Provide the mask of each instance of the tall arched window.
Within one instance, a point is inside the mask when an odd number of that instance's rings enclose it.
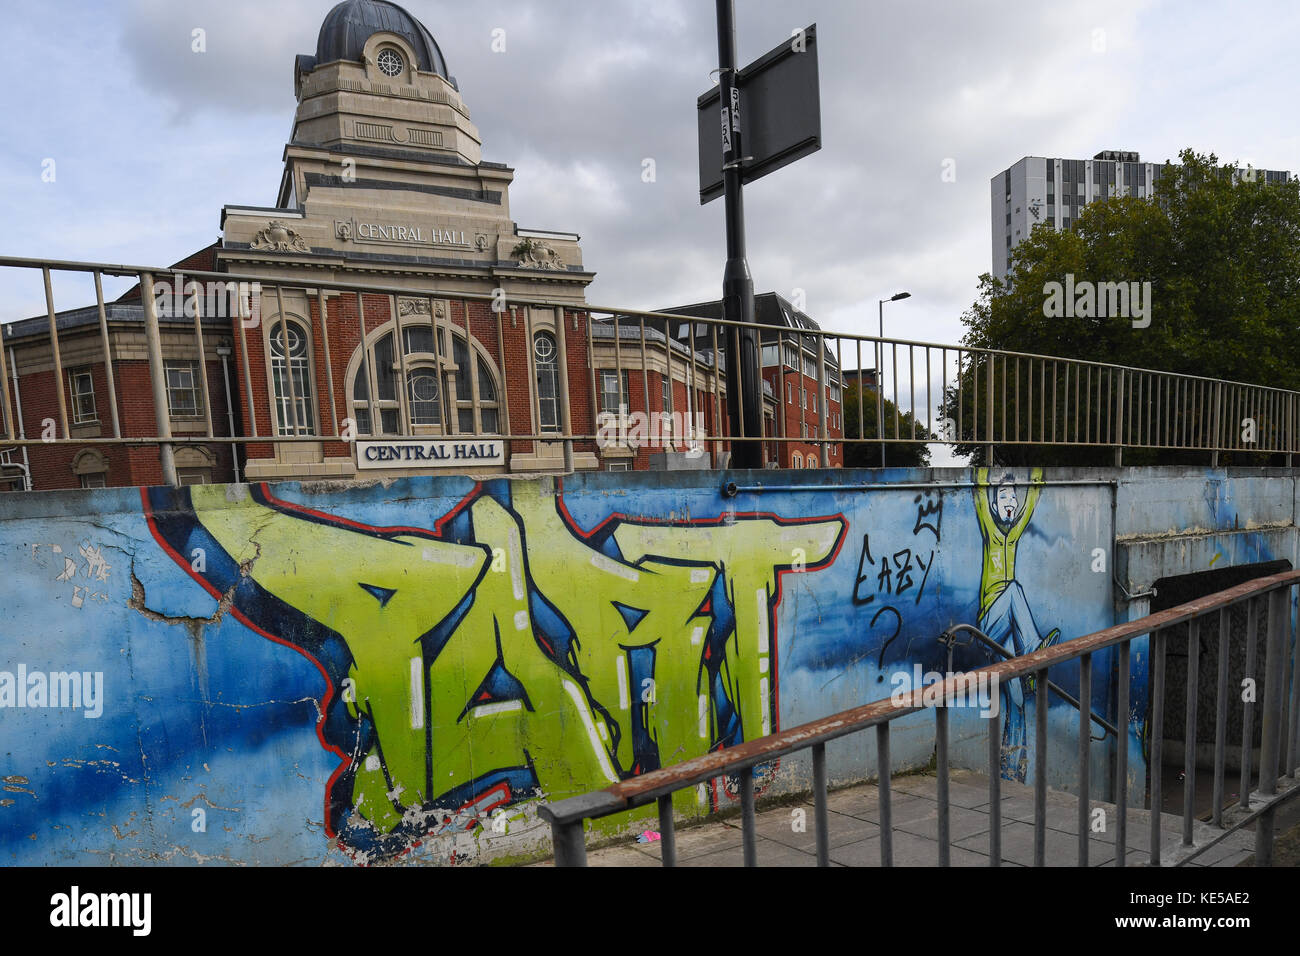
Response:
[[[558,432],[560,428],[558,409],[558,382],[557,361],[558,351],[555,338],[548,332],[542,331],[534,335],[534,362],[535,366],[539,432]]]
[[[372,339],[368,349],[354,357],[351,412],[359,435],[499,434],[499,406],[496,377],[488,362],[475,349],[473,359],[477,367],[471,370],[471,351],[462,335],[452,330],[450,355],[447,346],[448,329],[438,328],[436,350],[434,329],[426,322],[402,326],[402,356],[397,355],[394,329],[390,328]],[[376,387],[372,402],[369,385],[372,368]],[[378,419],[377,428],[372,420],[372,406]],[[474,388],[477,379],[477,402]]]
[[[306,435],[314,434],[314,406],[309,365],[308,337],[304,328],[295,321],[277,322],[271,329],[269,335],[269,348],[274,396],[273,402],[277,417],[276,428],[279,435],[299,434]],[[296,404],[296,429],[293,409]],[[290,387],[290,373],[292,377],[292,393]]]

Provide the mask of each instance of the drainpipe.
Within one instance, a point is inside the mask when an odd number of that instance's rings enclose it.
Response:
[[[20,440],[25,440],[25,430],[23,418],[21,398],[19,387],[19,377],[12,345],[9,349],[9,360],[14,390],[16,405],[16,412],[15,416],[18,427]],[[31,474],[28,447],[24,444],[22,450],[24,465],[24,480],[27,492],[34,490]]]
[[[227,406],[229,435],[236,438],[231,391],[229,382],[228,359],[232,352],[232,347],[224,344],[218,345],[216,352],[221,358],[223,369],[223,388]],[[236,443],[231,443],[232,460],[235,484],[240,483],[239,447]]]

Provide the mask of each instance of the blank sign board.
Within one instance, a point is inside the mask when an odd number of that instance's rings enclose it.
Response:
[[[820,148],[820,104],[815,23],[737,72],[737,83],[741,96],[742,183],[749,183]],[[720,88],[716,87],[697,98],[701,205],[723,195],[723,153]]]

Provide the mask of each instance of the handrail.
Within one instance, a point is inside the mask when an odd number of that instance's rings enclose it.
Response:
[[[164,357],[147,352],[156,426],[134,425],[130,435],[79,437],[65,413],[19,438],[5,388],[3,440],[15,446],[157,445],[165,481],[174,482],[176,469],[167,467],[174,445],[238,446],[360,440],[410,440],[428,437],[407,406],[406,349],[398,339],[398,401],[379,412],[372,382],[369,411],[355,415],[353,380],[334,382],[333,365],[318,366],[303,397],[295,396],[296,375],[284,377],[288,397],[254,394],[274,387],[253,374],[248,330],[278,310],[286,289],[310,292],[320,315],[333,318],[337,307],[365,310],[364,296],[384,296],[389,304],[371,303],[372,334],[389,325],[442,324],[454,335],[473,339],[498,362],[501,381],[489,382],[491,419],[484,414],[476,361],[470,363],[468,391],[473,424],[464,431],[447,401],[449,369],[437,368],[443,434],[519,443],[562,442],[562,469],[573,470],[575,450],[613,462],[655,449],[713,455],[712,465],[722,467],[735,442],[761,443],[766,467],[873,466],[892,463],[889,448],[941,444],[994,457],[997,448],[1045,447],[1111,449],[1117,466],[1126,448],[1206,453],[1214,467],[1221,452],[1291,456],[1300,450],[1300,391],[1089,360],[804,327],[589,303],[575,298],[440,289],[413,268],[408,281],[348,282],[302,272],[283,276],[0,256],[0,267],[42,271],[47,315],[26,319],[20,346],[11,323],[3,325],[5,345],[48,348],[57,371],[62,336],[89,333],[96,307],[84,306],[85,327],[60,324],[49,279],[52,271],[89,273],[94,276],[104,365],[111,370],[113,359],[101,276],[135,277],[141,285],[140,315],[147,337],[165,320],[170,332],[190,321],[190,296],[198,295],[192,317],[195,342],[215,328],[236,341],[238,386],[223,400],[244,406],[244,434],[168,434]],[[553,364],[556,395],[570,396],[555,430],[540,427],[541,390],[532,361],[506,373],[506,337],[533,339],[533,308],[554,310],[585,340],[586,356]],[[735,372],[723,366],[720,344],[736,328],[758,329],[761,381],[765,415],[747,428],[726,413]],[[472,331],[466,305],[463,325],[432,317],[437,299],[491,304],[488,325]],[[365,350],[355,375],[374,378],[372,335],[357,343],[347,334],[345,351]],[[168,278],[174,301],[187,304],[180,316],[142,294]],[[643,377],[639,396],[606,383],[635,370]],[[863,380],[864,349],[879,356],[873,385]],[[495,282],[527,276],[528,271],[497,266]],[[296,419],[301,401],[307,424],[277,423],[280,408]],[[520,394],[535,414],[508,417]],[[198,303],[218,295],[218,314],[205,316]],[[327,356],[333,320],[317,328]],[[206,415],[222,396],[209,391],[202,404]],[[424,304],[404,317],[398,299]],[[649,383],[651,372],[664,381],[663,399]],[[348,305],[326,307],[326,296],[336,292]],[[0,348],[0,377],[8,381],[5,350]],[[865,405],[869,389],[878,397],[873,415]],[[684,338],[667,327],[674,322],[689,326]],[[169,340],[171,352],[189,351]],[[258,425],[270,416],[270,434]],[[320,388],[324,370],[329,401]],[[117,413],[115,393],[106,403]]]
[[[862,705],[785,730],[620,781],[604,789],[540,805],[537,813],[552,825],[557,864],[585,863],[582,822],[659,802],[661,829],[672,827],[671,794],[721,776],[743,771],[801,750],[813,748],[819,795],[824,791],[824,747],[828,742],[873,727],[885,732],[885,762],[880,766],[883,789],[888,790],[887,733],[891,721],[932,708],[942,729],[940,769],[946,773],[946,717],[943,707],[926,703],[926,697],[950,699],[968,684],[969,674],[994,675],[999,682],[1035,675],[1045,681],[1050,667],[1075,660],[1086,661],[1089,675],[1091,655],[1109,647],[1121,647],[1120,710],[1127,709],[1128,654],[1131,640],[1150,635],[1157,639],[1172,627],[1265,595],[1275,598],[1300,582],[1300,569],[1247,581],[1232,588],[1015,658],[947,677],[941,683]],[[1267,795],[1275,789],[1282,755],[1279,748],[1287,659],[1291,654],[1289,602],[1275,603],[1270,623],[1264,695],[1264,756],[1261,762],[1260,790]],[[1157,722],[1163,706],[1163,645],[1155,654],[1153,709]],[[1195,747],[1189,742],[1187,750],[1189,796],[1185,817],[1186,844],[1191,845],[1190,789]],[[1035,778],[1042,797],[1046,792],[1046,761],[1039,761]],[[1046,742],[1046,707],[1038,710],[1040,749]],[[1152,824],[1153,863],[1159,863],[1159,826]],[[1152,779],[1152,806],[1159,806],[1159,780]],[[1091,719],[1089,703],[1080,708],[1080,727]],[[1294,745],[1287,756],[1289,774],[1296,775]],[[752,785],[745,809],[747,825],[752,818]],[[995,769],[993,742],[1001,733],[990,732],[990,761]],[[1086,766],[1087,741],[1081,741],[1080,767]],[[1217,774],[1222,775],[1222,740],[1216,756]],[[1151,763],[1158,766],[1160,747],[1156,739]],[[1126,747],[1117,746],[1117,764],[1126,759]],[[990,787],[997,789],[996,771],[990,774]],[[1086,777],[1080,807],[1088,800]],[[1086,843],[1088,827],[1082,826],[1079,837]],[[1271,821],[1272,801],[1263,813]],[[1252,643],[1256,620],[1251,611]],[[1243,800],[1250,793],[1243,780]],[[1081,843],[1081,856],[1086,862],[1086,847]],[[1290,722],[1295,723],[1295,697]],[[819,846],[826,834],[818,832]],[[1285,621],[1279,619],[1285,607]]]

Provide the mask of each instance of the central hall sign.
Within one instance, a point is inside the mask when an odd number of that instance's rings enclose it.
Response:
[[[407,224],[361,222],[357,220],[336,220],[335,227],[336,237],[345,241],[351,239],[362,242],[396,243],[456,247],[470,247],[465,231]]]
[[[356,441],[357,469],[406,469],[460,467],[468,465],[505,465],[504,444],[502,440],[469,439],[404,439],[388,441]]]

